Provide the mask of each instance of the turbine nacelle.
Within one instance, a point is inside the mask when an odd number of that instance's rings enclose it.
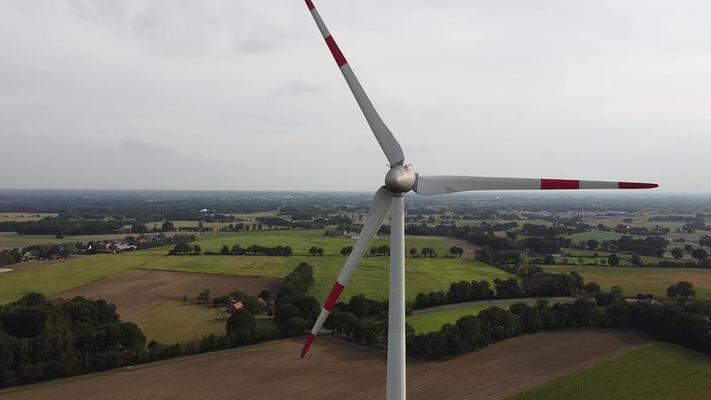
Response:
[[[394,193],[406,193],[413,189],[417,180],[417,175],[414,169],[409,165],[397,165],[392,167],[387,173],[385,177],[385,188]]]

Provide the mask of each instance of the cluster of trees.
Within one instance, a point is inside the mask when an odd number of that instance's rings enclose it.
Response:
[[[175,245],[173,249],[169,250],[168,255],[199,255],[203,252],[199,245],[191,245],[186,242],[180,242]]]
[[[281,256],[288,257],[292,255],[294,250],[289,246],[282,246],[278,245],[273,247],[254,245],[244,248],[237,244],[230,248],[226,245],[223,245],[219,253],[221,255],[235,255],[239,256],[246,255],[271,256]],[[205,254],[209,254],[207,251]]]
[[[263,341],[264,338],[274,338],[278,335],[275,327],[263,327],[259,329],[256,327],[255,315],[262,314],[269,311],[268,302],[271,295],[268,291],[263,290],[258,297],[249,295],[241,290],[237,290],[229,294],[214,298],[212,301],[213,307],[229,307],[230,317],[226,323],[226,333],[232,343],[241,344],[247,344],[254,343],[258,340]],[[239,310],[233,307],[235,302],[239,302],[243,305]]]
[[[419,254],[417,248],[412,248],[407,252],[409,253],[411,257],[416,257],[420,256],[424,258],[432,258],[437,257],[437,253],[436,252],[433,248],[429,247],[423,247],[419,252]]]
[[[690,297],[695,297],[696,293],[692,283],[685,281],[679,281],[678,283],[669,287],[666,292],[667,296],[671,298],[683,299],[687,299]]]
[[[511,272],[516,272],[519,278],[501,279],[495,279],[493,287],[489,282],[484,280],[471,282],[465,281],[453,282],[447,291],[434,291],[427,293],[420,293],[415,297],[414,309],[420,309],[462,302],[495,299],[503,299],[535,297],[572,296],[587,290],[583,277],[576,272],[564,273],[546,273],[539,267],[524,266],[526,267],[513,268]]]
[[[79,297],[69,300],[50,300],[39,294],[27,294],[22,299],[0,307],[0,387],[28,383],[108,369],[137,362],[144,357],[145,337],[135,323],[121,322],[114,306],[102,300],[89,300]]]
[[[278,330],[280,337],[287,337],[296,336],[304,334],[309,327],[313,325],[320,311],[320,305],[314,297],[307,295],[308,290],[314,283],[312,266],[307,263],[301,263],[288,275],[287,275],[275,301],[274,322]]]
[[[136,221],[132,224],[130,229],[131,233],[141,234],[145,233],[172,232],[176,231],[176,228],[173,222],[168,220],[164,220],[161,224],[160,229],[156,226],[150,229],[147,227],[145,223]]]
[[[689,245],[683,247],[685,248],[676,247],[671,250],[671,254],[673,258],[679,260],[683,258],[685,254],[685,252],[689,252],[691,256],[699,261],[702,261],[710,257],[708,253],[705,249],[698,247],[694,248]],[[704,240],[704,245],[709,246],[708,242]]]
[[[387,315],[388,305],[387,301],[378,301],[366,298],[364,295],[357,295],[352,297],[348,303],[343,302],[339,302],[335,304],[325,323],[325,328],[330,330],[334,334],[358,343],[380,347],[385,347],[387,344]]]
[[[369,254],[372,256],[389,256],[390,254],[390,247],[386,245],[382,245],[380,246],[374,246],[369,249]]]
[[[461,258],[464,253],[464,249],[458,246],[451,246],[449,250],[449,254],[452,256]]]
[[[324,255],[324,251],[323,247],[319,247],[313,246],[309,249],[309,255],[314,256],[322,256]]]

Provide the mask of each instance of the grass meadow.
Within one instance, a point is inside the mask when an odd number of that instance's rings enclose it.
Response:
[[[476,305],[452,309],[448,309],[440,311],[424,313],[412,315],[406,318],[406,322],[412,326],[416,333],[427,333],[439,330],[444,324],[449,323],[453,324],[459,319],[464,316],[471,315],[477,315],[483,310],[490,307],[489,305],[480,304]]]
[[[182,343],[200,339],[204,336],[212,334],[219,335],[225,333],[226,316],[217,309],[213,309],[202,305],[188,304],[175,301],[168,301],[139,316],[135,321],[149,340],[154,340],[162,344]]]
[[[453,324],[463,316],[473,315],[477,315],[483,310],[496,306],[507,310],[512,305],[518,303],[524,303],[530,305],[536,304],[536,299],[512,299],[510,300],[497,300],[494,302],[479,302],[469,305],[457,304],[441,307],[431,310],[423,310],[426,312],[420,312],[407,317],[405,321],[412,326],[416,333],[426,333],[439,330],[443,325],[449,323]]]
[[[711,357],[676,345],[659,343],[650,343],[616,357],[600,362],[590,367],[560,378],[526,393],[515,396],[510,400],[595,400],[600,399],[633,400],[639,399],[652,400],[672,400],[705,399],[711,391]]]

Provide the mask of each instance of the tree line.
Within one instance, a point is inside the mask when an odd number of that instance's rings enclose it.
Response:
[[[573,296],[587,289],[584,280],[577,272],[563,273],[547,273],[539,267],[524,266],[509,272],[517,273],[518,278],[500,279],[494,279],[493,286],[486,280],[468,282],[463,280],[451,283],[448,291],[432,291],[428,293],[420,292],[415,298],[414,309],[421,309],[455,303],[495,299],[507,299],[531,297]]]
[[[632,303],[625,301],[619,292],[599,293],[593,297],[580,297],[570,304],[557,303],[552,306],[545,300],[540,300],[533,306],[521,303],[512,305],[508,311],[495,307],[484,310],[476,316],[467,316],[460,318],[455,324],[446,324],[438,331],[425,334],[418,334],[407,341],[411,344],[408,350],[410,355],[430,359],[440,359],[452,357],[482,348],[492,343],[508,338],[549,329],[560,329],[574,327],[591,327],[614,328],[639,332],[660,340],[675,343],[711,355],[711,321],[704,316],[691,313],[676,305],[649,304],[644,301]]]
[[[207,255],[243,256],[243,255],[266,256],[279,256],[288,257],[292,255],[294,250],[289,246],[282,246],[278,245],[273,247],[254,245],[244,248],[238,244],[233,245],[231,248],[224,244],[219,252],[205,251],[204,254],[202,248],[198,245],[192,245],[186,242],[182,242],[175,245],[174,248],[169,250],[168,255],[198,255],[202,254]]]
[[[589,283],[580,297],[572,303],[557,303],[552,305],[545,299],[538,300],[534,306],[521,303],[514,304],[507,310],[497,307],[491,307],[474,316],[464,316],[453,324],[447,323],[435,332],[416,334],[410,326],[405,326],[408,355],[429,359],[445,359],[480,349],[498,341],[517,336],[546,330],[579,327],[592,327],[613,328],[640,332],[660,340],[672,342],[711,355],[711,321],[707,316],[711,311],[710,307],[688,307],[683,304],[650,304],[646,301],[627,302],[618,287],[608,292],[601,291],[598,284]],[[354,342],[379,347],[387,347],[387,303],[368,299],[363,296],[354,296],[349,303],[338,302],[324,325],[333,334]],[[704,314],[690,312],[701,309]]]

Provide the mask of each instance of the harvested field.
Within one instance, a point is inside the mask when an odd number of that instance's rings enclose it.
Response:
[[[183,295],[194,298],[200,292],[205,289],[209,289],[214,297],[240,289],[255,296],[264,288],[276,295],[282,280],[230,275],[207,274],[165,271],[141,270],[137,269],[94,282],[84,286],[54,295],[53,297],[71,298],[78,296],[95,299],[103,299],[116,305],[121,318],[125,320],[134,320],[141,314],[168,301],[182,299]]]
[[[384,399],[385,352],[345,342],[339,339],[325,337],[319,339],[306,359],[298,360],[302,340],[289,340],[247,348],[213,353],[64,380],[0,391],[2,400],[111,399],[260,399]],[[616,331],[586,329],[542,333],[507,340],[477,352],[443,362],[410,361],[408,367],[408,399],[503,399],[630,349],[635,348],[646,341],[640,337]]]
[[[626,297],[633,297],[640,293],[651,293],[658,297],[665,297],[667,288],[672,285],[683,280],[691,282],[696,290],[696,297],[705,300],[711,299],[711,270],[704,268],[669,268],[647,267],[642,268],[632,267],[577,266],[567,266],[557,265],[555,266],[541,266],[545,271],[554,273],[575,271],[582,275],[586,282],[593,282],[597,283],[606,290],[613,286],[618,285],[623,288]]]

